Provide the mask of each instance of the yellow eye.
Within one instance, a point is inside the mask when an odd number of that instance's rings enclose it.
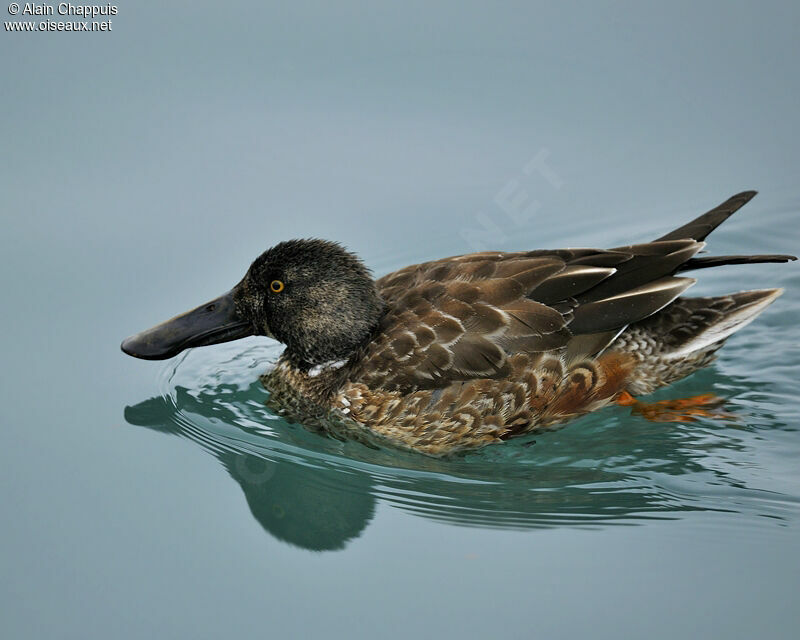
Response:
[[[282,281],[278,280],[273,280],[270,285],[270,290],[273,292],[278,293],[282,291],[285,287],[284,283]]]

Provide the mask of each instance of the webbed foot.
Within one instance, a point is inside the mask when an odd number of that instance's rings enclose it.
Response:
[[[684,398],[647,403],[638,400],[626,391],[622,391],[617,398],[616,403],[622,406],[630,406],[632,413],[640,415],[651,422],[694,422],[699,417],[724,418],[732,418],[731,414],[719,410],[725,399],[710,393]]]

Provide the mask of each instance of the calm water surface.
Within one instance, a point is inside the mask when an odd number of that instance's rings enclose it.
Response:
[[[355,4],[228,7],[199,2],[180,9],[144,2],[122,6],[110,38],[67,34],[0,34],[4,68],[2,172],[4,232],[0,239],[4,376],[0,391],[0,508],[0,635],[4,638],[278,637],[795,638],[800,624],[800,327],[800,269],[797,264],[723,268],[700,272],[692,296],[781,285],[787,293],[726,345],[715,365],[655,395],[654,400],[712,392],[726,399],[726,417],[679,424],[648,422],[624,408],[608,408],[558,429],[445,461],[326,439],[270,414],[257,376],[276,361],[281,346],[257,338],[191,351],[164,363],[135,361],[118,352],[121,338],[228,290],[258,253],[281,239],[314,235],[344,241],[380,275],[410,263],[484,248],[609,247],[656,237],[745,188],[759,188],[761,194],[711,236],[711,253],[800,252],[800,142],[797,7],[790,3],[748,8],[719,2],[644,9],[637,3],[585,4],[580,11],[552,6],[410,5],[381,12]]]

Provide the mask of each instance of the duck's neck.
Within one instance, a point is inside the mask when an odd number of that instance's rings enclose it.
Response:
[[[294,405],[308,409],[312,406],[323,408],[329,407],[333,396],[350,380],[357,376],[372,341],[383,329],[387,308],[382,304],[380,315],[375,323],[359,342],[350,349],[342,351],[345,355],[322,362],[310,363],[288,344],[274,369],[261,377],[261,381],[271,394],[271,403]]]
[[[356,354],[347,359],[332,361],[316,365],[311,365],[296,362],[286,350],[280,358],[274,369],[260,378],[263,384],[272,395],[272,401],[291,406],[299,402],[324,408],[330,404],[332,398],[346,382],[354,369],[357,358]]]

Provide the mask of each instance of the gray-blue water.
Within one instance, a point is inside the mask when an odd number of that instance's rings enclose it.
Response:
[[[616,245],[654,238],[745,188],[761,194],[711,236],[711,252],[800,252],[800,39],[800,5],[792,2],[408,3],[121,2],[109,33],[0,33],[2,234],[0,240],[3,381],[0,387],[0,635],[4,638],[280,637],[795,638],[800,620],[800,415],[798,408],[800,269],[797,264],[730,267],[701,273],[692,295],[781,286],[787,293],[727,345],[716,365],[658,394],[663,400],[710,392],[724,397],[730,417],[654,425],[620,406],[588,416],[563,429],[445,462],[325,439],[270,415],[256,377],[281,350],[265,338],[194,350],[166,363],[135,361],[118,351],[121,338],[224,292],[241,277],[253,257],[280,239],[314,236],[343,241],[380,274],[413,262],[475,250]]]

